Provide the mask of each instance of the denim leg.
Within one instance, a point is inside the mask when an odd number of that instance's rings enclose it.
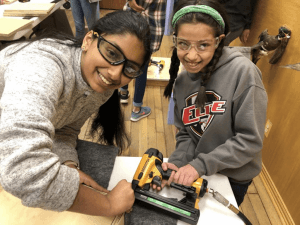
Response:
[[[84,14],[82,9],[80,0],[70,0],[72,13],[75,25],[76,31],[76,35],[75,33],[76,38],[82,37],[84,35],[85,27]]]
[[[147,62],[143,71],[142,75],[137,78],[136,77],[135,85],[135,89],[133,105],[136,107],[141,107],[143,103],[143,99],[145,91],[147,79],[147,75],[148,67],[149,63]]]
[[[244,199],[245,194],[246,195],[248,188],[252,182],[251,180],[250,182],[245,184],[241,184],[234,182],[229,179],[230,184],[234,194],[235,198],[237,202],[237,204],[239,207],[242,203]]]
[[[90,4],[88,0],[80,0],[82,5],[82,10],[83,8],[84,15],[86,19],[89,30],[91,30],[91,29],[94,24],[100,17],[99,2],[91,3]]]

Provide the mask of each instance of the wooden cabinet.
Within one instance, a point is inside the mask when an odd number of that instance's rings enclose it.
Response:
[[[124,4],[125,6],[126,0],[103,0],[101,1],[100,2],[100,9],[123,9]]]

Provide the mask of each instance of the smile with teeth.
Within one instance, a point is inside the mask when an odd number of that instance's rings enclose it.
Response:
[[[193,62],[195,63],[190,62],[186,62],[189,66],[193,67],[197,66],[200,62]]]
[[[99,77],[101,78],[104,83],[108,85],[113,84],[107,80],[99,71],[98,73]]]

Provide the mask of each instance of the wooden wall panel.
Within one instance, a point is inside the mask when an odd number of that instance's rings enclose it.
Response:
[[[249,39],[247,46],[250,46],[258,42],[258,36],[264,29],[268,28],[269,34],[277,35],[280,25],[287,25],[292,31],[291,39],[283,56],[277,64],[272,65],[268,62],[272,55],[267,56],[259,60],[257,64],[263,75],[263,81],[268,94],[268,106],[267,117],[272,123],[272,127],[268,137],[264,139],[263,156],[263,162],[269,173],[296,224],[300,224],[300,213],[299,215],[300,201],[299,193],[300,187],[300,140],[299,136],[300,124],[299,114],[300,104],[300,71],[279,67],[283,65],[300,63],[300,44],[299,40],[300,32],[300,2],[297,0],[292,0],[288,1],[280,0],[273,1],[269,0],[260,0],[255,11]],[[239,40],[236,40],[230,45],[243,46]]]
[[[125,6],[126,0],[112,0],[114,1],[108,0],[103,0],[101,1],[100,2],[100,10],[101,8],[106,9],[123,9],[124,4]]]

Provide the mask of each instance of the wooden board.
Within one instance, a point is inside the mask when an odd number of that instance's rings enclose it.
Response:
[[[11,5],[10,7],[4,10],[3,15],[4,16],[21,16],[19,17],[28,16],[41,16],[46,15],[52,10],[55,5],[55,3],[32,3],[29,2],[25,3],[20,3]]]
[[[30,20],[19,19],[15,18],[7,18],[3,17],[1,18],[0,19],[0,25],[1,23],[0,30],[0,36],[2,36],[6,37],[10,36],[20,30],[26,27],[32,23],[34,22]]]
[[[5,5],[6,3],[7,5],[12,3],[18,0],[3,0],[3,3],[1,3]]]
[[[95,216],[91,216],[83,214],[70,212],[69,211],[61,212],[56,212],[42,209],[38,208],[31,208],[23,206],[20,199],[17,198],[3,190],[0,185],[0,224],[3,225],[67,225],[96,225],[124,225],[124,216],[122,215],[113,217]]]

